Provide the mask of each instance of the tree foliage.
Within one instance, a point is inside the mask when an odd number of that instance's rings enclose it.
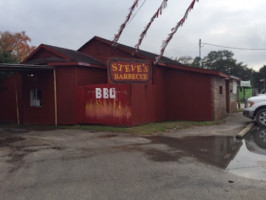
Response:
[[[193,62],[193,58],[190,56],[182,56],[177,59],[176,60],[181,63],[184,64],[189,65],[187,64],[191,64]]]
[[[10,55],[17,59],[19,61],[21,61],[28,55],[36,48],[35,46],[31,46],[30,47],[29,42],[31,42],[31,38],[30,37],[26,35],[25,31],[14,33],[7,31],[1,32],[0,30],[0,52],[5,56],[11,57],[10,56]]]
[[[264,89],[264,83],[265,82],[259,81],[264,79],[266,82],[266,65],[262,66],[258,72],[255,71],[249,68],[241,62],[238,62],[234,57],[234,56],[233,52],[226,50],[220,50],[218,51],[211,51],[208,55],[201,59],[200,57],[196,57],[193,59],[187,59],[191,57],[189,56],[185,56],[181,57],[175,60],[177,60],[184,64],[190,65],[194,67],[199,67],[207,69],[216,70],[227,74],[230,75],[238,77],[243,80],[250,80],[252,83],[252,87],[260,89],[258,90]],[[184,59],[186,62],[185,64],[183,61]]]
[[[11,52],[4,51],[0,51],[0,63],[17,63],[19,62],[18,58],[17,58],[10,53]]]
[[[245,65],[241,62],[237,62],[237,61],[238,60],[234,59],[234,55],[233,52],[226,50],[221,50],[217,51],[211,51],[207,56],[203,58],[202,62],[203,64],[203,68],[215,70],[234,76],[241,78],[243,80],[252,80],[252,75],[254,71],[250,69]]]

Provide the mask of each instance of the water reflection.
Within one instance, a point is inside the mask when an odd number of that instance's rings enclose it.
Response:
[[[265,180],[266,182],[266,130],[265,128],[261,128],[255,127],[257,128],[252,129],[245,138],[245,145],[243,145],[236,156],[230,163],[227,168],[228,171],[237,175],[249,178],[261,180]]]
[[[158,151],[152,155],[150,151],[151,158],[155,161],[174,161],[178,158],[186,156],[193,157],[203,162],[222,168],[226,168],[230,162],[236,155],[243,143],[242,141],[230,136],[216,136],[192,137],[176,138],[161,136],[154,136],[148,138],[155,144],[164,144],[169,146],[171,148],[179,151],[172,151],[167,153],[170,155],[166,155],[166,152],[160,154]],[[164,158],[167,157],[167,159]]]
[[[184,156],[193,157],[202,162],[213,165],[217,167],[225,169],[234,174],[245,177],[262,180],[266,180],[266,129],[258,128],[254,128],[245,138],[243,141],[231,136],[219,136],[191,137],[177,138],[161,136],[146,137],[150,139],[152,144],[163,144],[168,146],[172,150],[168,151],[160,151],[153,149],[148,150],[146,152],[150,159],[162,162],[175,161]]]
[[[266,155],[266,128],[256,127],[246,136],[245,140],[247,149],[252,152],[255,153],[263,155]]]

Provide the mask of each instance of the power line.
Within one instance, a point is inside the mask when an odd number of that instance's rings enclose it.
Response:
[[[133,20],[136,15],[146,2],[148,0],[144,0],[141,5],[131,18],[128,22],[128,24]]]
[[[209,43],[202,43],[202,44],[201,48],[202,47],[205,45],[213,46],[218,47],[230,49],[241,50],[258,51],[266,51],[266,49],[252,48],[248,48],[236,47],[232,47],[220,45]]]

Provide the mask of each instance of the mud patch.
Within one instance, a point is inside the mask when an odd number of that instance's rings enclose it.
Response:
[[[173,161],[177,161],[184,155],[181,153],[174,153],[174,154],[170,152],[166,152],[161,150],[155,149],[150,149],[145,151],[148,157],[149,157],[154,161],[162,162]]]
[[[21,137],[6,137],[4,138],[0,138],[0,147],[3,146],[8,146],[12,143],[15,143],[16,142],[25,140],[25,138]]]
[[[57,145],[57,144],[49,142],[49,141],[34,137],[28,137],[30,136],[25,137],[17,136],[9,134],[6,134],[2,135],[1,133],[0,138],[1,160],[10,164],[9,171],[11,173],[16,171],[23,167],[25,163],[25,157],[30,154],[33,153],[44,150],[48,150],[46,149],[57,151],[65,149],[66,148]]]
[[[97,137],[99,138],[111,138],[119,136],[114,134],[110,134],[108,135],[103,135]]]
[[[19,134],[28,133],[29,131],[30,130],[19,128],[2,128],[4,129],[0,129],[0,134]]]

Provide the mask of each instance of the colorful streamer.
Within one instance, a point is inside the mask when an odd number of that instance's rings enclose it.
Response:
[[[126,25],[128,22],[134,10],[137,6],[138,4],[138,0],[135,0],[135,1],[132,6],[131,5],[130,11],[126,18],[126,19],[122,25],[120,27],[118,34],[115,35],[113,42],[113,46],[117,43],[123,31],[126,26]]]
[[[162,56],[163,56],[165,50],[168,44],[173,37],[176,32],[177,31],[179,27],[183,26],[184,23],[188,16],[188,14],[193,8],[196,1],[200,1],[198,0],[193,0],[189,7],[187,9],[184,16],[183,17],[176,25],[175,27],[171,29],[171,33],[170,33],[165,41],[164,40],[162,46],[161,50],[160,55],[156,57],[154,64],[157,64]]]
[[[165,7],[166,9],[167,3],[168,0],[163,0],[163,1],[160,6],[156,12],[152,17],[150,21],[147,26],[146,26],[144,30],[140,35],[139,41],[138,42],[135,46],[136,50],[134,51],[136,52],[138,51],[143,39],[146,34],[152,23],[155,19],[156,18],[160,17],[158,16],[162,14],[162,11]]]

